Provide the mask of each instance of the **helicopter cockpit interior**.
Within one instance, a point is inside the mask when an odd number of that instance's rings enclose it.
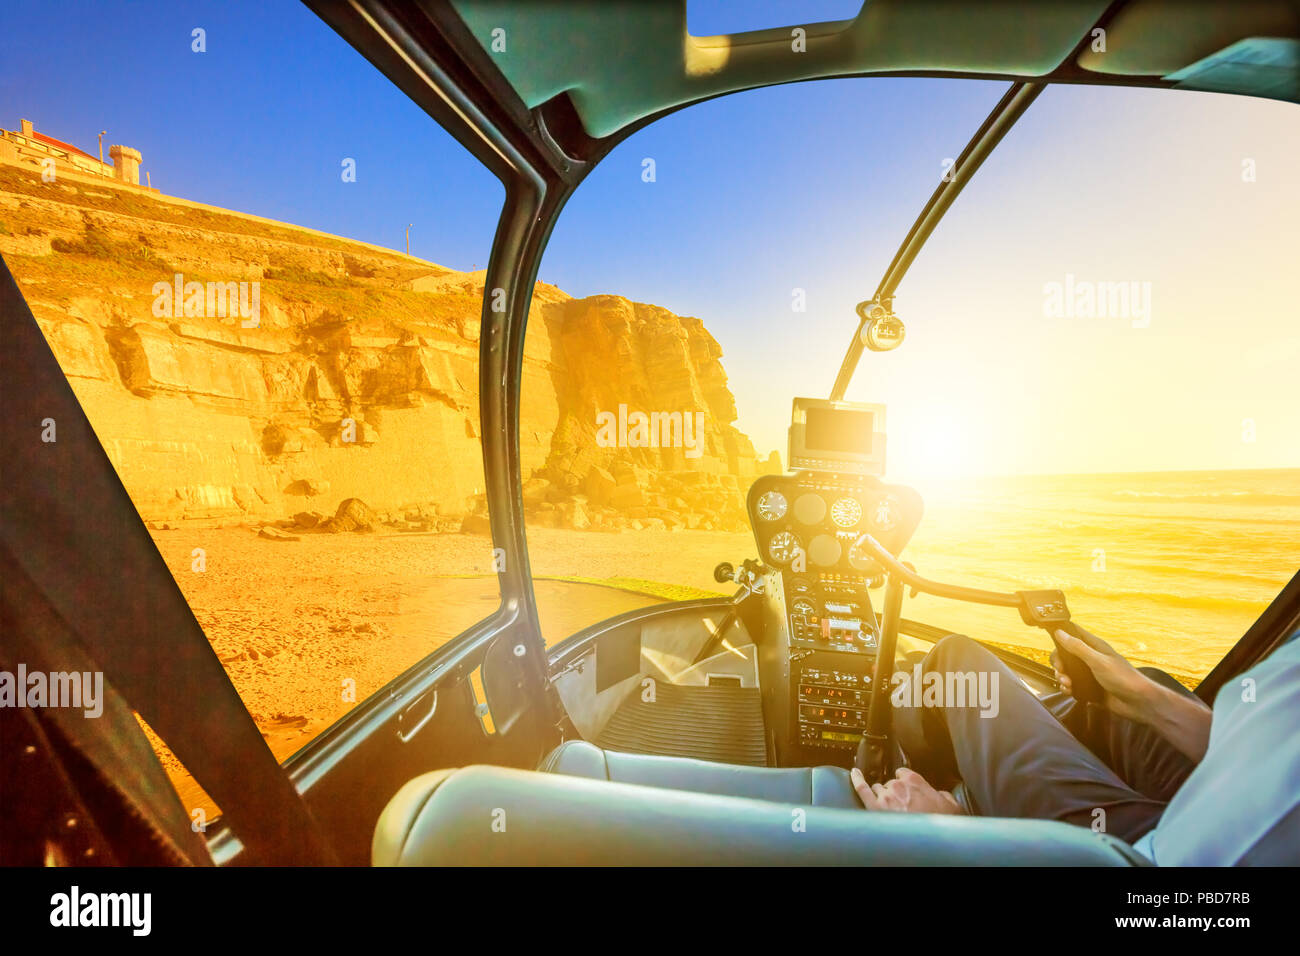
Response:
[[[1123,838],[1056,819],[985,815],[960,779],[950,786],[956,814],[865,812],[861,784],[883,786],[917,758],[901,727],[924,660],[946,640],[970,640],[1062,719],[1104,702],[1095,674],[1060,641],[1082,633],[1069,602],[1088,620],[1143,547],[1158,552],[1191,511],[1244,553],[1295,528],[1293,492],[1223,490],[1105,487],[1106,503],[1159,517],[1082,601],[1051,562],[1087,562],[1085,547],[1043,556],[1041,575],[987,567],[981,536],[999,517],[981,514],[962,547],[916,554],[926,532],[954,516],[895,457],[916,432],[889,388],[872,377],[906,341],[903,281],[959,195],[1046,88],[1135,87],[1159,97],[1227,94],[1300,103],[1300,20],[1259,3],[1186,9],[1156,0],[1039,0],[991,4],[977,16],[940,1],[867,0],[849,20],[703,37],[688,31],[687,4],[305,1],[316,25],[403,100],[471,159],[501,203],[489,257],[452,269],[391,249],[262,218],[158,197],[150,182],[41,183],[39,168],[0,168],[4,217],[68,216],[52,239],[40,224],[0,232],[5,488],[0,536],[0,664],[106,674],[103,721],[65,711],[5,708],[0,784],[20,823],[0,843],[0,862],[259,865],[912,865],[1141,866],[1151,861]],[[775,450],[767,458],[735,427],[737,408],[704,320],[675,315],[634,369],[631,331],[668,311],[595,291],[578,299],[538,277],[553,229],[589,175],[632,135],[693,106],[761,88],[868,80],[986,82],[986,97],[942,146],[961,175],[926,178],[915,215],[873,289],[854,289],[841,314],[847,349],[831,384],[841,326],[792,357],[774,342],[756,365],[805,362],[817,379],[793,389],[769,384],[763,366],[747,380]],[[234,244],[225,215],[249,231],[231,265],[290,290],[262,328],[180,312],[161,318],[144,293],[166,264],[133,218],[150,204],[173,249],[203,272],[194,221]],[[1197,597],[1247,627],[1181,682],[1202,706],[1300,626],[1300,576],[1278,583],[1286,543],[1226,574],[1243,595]],[[609,450],[589,419],[620,418],[655,378],[675,415],[721,407],[711,463],[674,448]],[[348,464],[364,474],[382,444],[391,502],[373,510],[349,490],[332,516],[310,509]],[[1219,583],[1218,567],[1151,571],[1143,625],[1180,606],[1178,572]],[[120,267],[129,278],[103,296],[52,291],[53,264],[90,283]],[[1034,313],[1018,347],[1037,373],[1066,366],[1059,352],[1033,353],[1048,320]],[[973,609],[1031,639],[1009,644],[954,630]],[[287,663],[301,709],[272,696],[268,673]],[[1072,499],[1051,514],[1049,533],[1096,518]],[[26,124],[0,150],[61,150]],[[174,463],[180,479],[133,497],[159,460]],[[1234,457],[1253,463],[1231,419],[1256,412],[1235,406],[1222,414]],[[984,368],[987,386],[1020,401],[1014,376]],[[408,505],[419,479],[454,501]],[[401,638],[409,655],[389,672],[372,664]],[[672,560],[688,573],[651,582],[645,568]],[[935,408],[959,407],[970,391],[935,389]],[[97,216],[127,236],[119,250],[92,227]],[[315,593],[288,600],[290,574],[311,578]],[[146,504],[187,511],[185,520],[144,518]],[[1218,348],[1202,328],[1167,340]],[[1285,359],[1252,342],[1252,369]],[[1088,348],[1118,356],[1110,326]],[[1033,313],[1043,282],[1035,272],[1023,284]],[[636,554],[641,530],[655,534],[656,553]],[[1045,231],[1036,196],[1020,212]],[[81,170],[108,166],[68,146]],[[244,645],[213,638],[227,620]],[[266,562],[244,573],[236,552]],[[86,411],[106,395],[102,420]]]

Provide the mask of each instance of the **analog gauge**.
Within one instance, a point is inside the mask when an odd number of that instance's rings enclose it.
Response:
[[[796,556],[802,552],[802,545],[798,537],[790,532],[780,532],[771,539],[768,546],[768,552],[773,561],[780,565],[789,564]]]
[[[801,598],[794,601],[791,607],[792,613],[809,617],[813,616],[817,613],[815,607],[810,601]]]
[[[887,495],[879,499],[873,506],[870,515],[872,525],[877,529],[884,532],[892,531],[897,527],[899,520],[899,507],[897,501],[891,496]]]
[[[758,516],[764,521],[777,521],[786,515],[788,505],[785,496],[777,491],[769,491],[762,494],[758,500],[756,508]]]
[[[831,518],[838,527],[846,529],[852,528],[859,524],[863,513],[861,504],[854,497],[844,496],[836,500],[831,508]]]
[[[796,577],[791,581],[790,588],[793,593],[803,595],[811,594],[813,590],[813,586],[807,579]]]
[[[869,535],[861,535],[849,549],[849,563],[855,570],[874,573],[877,569],[877,565],[870,552],[866,549],[865,542]]]
[[[819,534],[810,541],[809,548],[809,558],[813,564],[822,567],[831,567],[839,561],[842,553],[842,547],[839,541],[833,536],[829,534]]]
[[[801,523],[805,525],[818,525],[824,520],[827,509],[826,501],[821,495],[813,493],[806,493],[797,498],[794,504],[794,516]]]

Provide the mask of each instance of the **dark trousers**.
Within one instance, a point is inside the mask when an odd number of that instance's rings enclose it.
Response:
[[[1076,702],[1067,695],[1057,693],[1040,701],[995,655],[968,637],[952,634],[939,641],[922,661],[922,673],[982,673],[997,674],[998,714],[983,718],[977,706],[942,706],[894,707],[895,732],[911,767],[941,790],[963,781],[971,811],[988,816],[1052,819],[1098,829],[1132,842],[1155,825],[1168,802],[1195,764],[1151,728],[1110,714],[1105,708]],[[1142,672],[1164,685],[1191,693],[1162,671],[1145,667]]]

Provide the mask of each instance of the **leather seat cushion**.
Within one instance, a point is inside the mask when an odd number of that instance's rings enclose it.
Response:
[[[559,745],[542,763],[538,770],[554,773],[637,785],[764,800],[792,805],[859,809],[861,805],[850,781],[848,770],[832,766],[771,768],[724,764],[688,758],[643,755],[604,750],[586,741],[570,740]]]
[[[805,807],[806,827],[791,827],[791,808],[766,800],[714,795],[498,767],[474,766],[423,774],[401,787],[380,816],[371,849],[375,865],[447,866],[452,865],[780,866],[845,864],[858,866],[959,865],[1069,866],[1148,865],[1141,856],[1114,837],[1054,821],[865,812],[832,807]]]

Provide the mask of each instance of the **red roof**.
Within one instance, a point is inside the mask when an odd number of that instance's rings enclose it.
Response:
[[[30,138],[37,141],[71,153],[76,153],[94,161],[98,161],[95,157],[72,145],[53,138],[41,133],[33,131]]]

